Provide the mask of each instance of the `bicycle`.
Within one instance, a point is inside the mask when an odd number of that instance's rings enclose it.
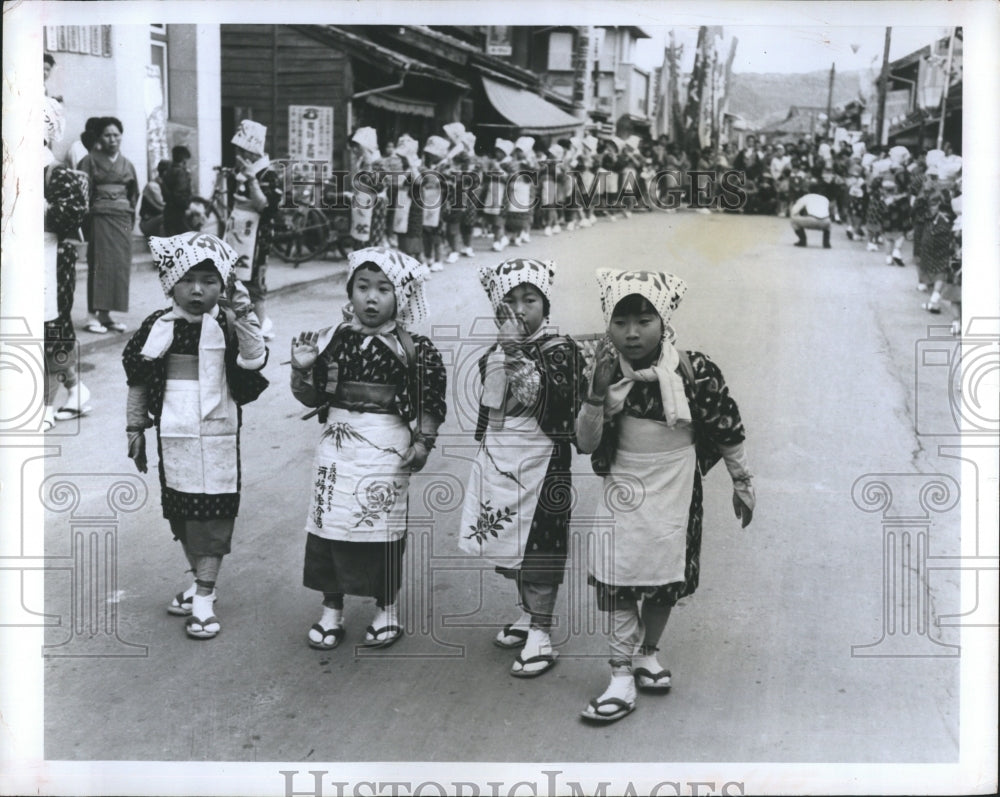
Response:
[[[211,198],[207,199],[199,196],[192,197],[185,215],[185,219],[190,229],[214,234],[220,238],[224,238],[229,214],[228,209],[228,179],[235,172],[231,167],[219,166],[214,166],[213,170],[216,174]]]
[[[316,209],[312,187],[304,187],[294,196],[295,206],[280,208],[276,218],[272,249],[280,258],[297,266],[301,262],[321,256],[330,249],[335,249],[342,258],[346,258],[348,253],[343,246],[350,233],[350,200],[343,194],[334,192],[332,183],[328,182],[324,186],[324,209]]]

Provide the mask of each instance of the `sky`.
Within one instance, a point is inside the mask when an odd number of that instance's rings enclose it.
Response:
[[[770,26],[725,26],[723,30],[726,42],[723,51],[728,52],[728,41],[734,36],[739,40],[732,70],[736,73],[797,73],[829,69],[834,62],[838,72],[875,67],[880,68],[884,43],[885,26],[819,27],[783,27]],[[894,26],[891,32],[890,59],[895,60],[949,34],[947,27],[916,27]],[[654,69],[662,64],[664,48],[670,28],[648,26],[644,29],[653,37],[638,43],[635,59],[638,66],[645,69]],[[697,27],[674,28],[676,41],[684,44],[682,71],[690,71],[697,39]]]

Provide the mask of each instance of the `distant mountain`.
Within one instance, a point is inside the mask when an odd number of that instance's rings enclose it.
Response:
[[[743,116],[752,128],[763,127],[786,118],[790,105],[826,107],[829,84],[829,70],[798,74],[752,73],[733,73],[729,100],[729,112]],[[843,105],[859,96],[859,71],[835,73],[833,97],[833,106]]]

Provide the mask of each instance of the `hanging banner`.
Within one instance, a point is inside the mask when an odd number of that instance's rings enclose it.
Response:
[[[506,57],[512,55],[511,30],[511,26],[489,26],[487,29],[487,54],[492,55]]]
[[[918,106],[924,110],[928,109],[939,110],[945,87],[945,64],[941,58],[924,58],[919,63],[919,68],[917,84],[919,88],[917,96]]]
[[[289,116],[289,156],[291,160],[312,161],[325,161],[333,164],[333,115],[334,111],[332,106],[312,106],[290,105],[288,110]]]

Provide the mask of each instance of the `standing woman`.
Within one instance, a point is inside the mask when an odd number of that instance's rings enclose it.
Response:
[[[128,327],[112,319],[110,311],[127,312],[129,307],[129,289],[132,261],[132,231],[139,194],[137,174],[134,166],[121,152],[122,122],[114,117],[102,117],[98,124],[100,149],[93,150],[79,162],[79,169],[88,175],[90,190],[89,240],[88,251],[88,311],[90,316],[86,329],[92,333],[105,334],[110,330],[124,332]]]

